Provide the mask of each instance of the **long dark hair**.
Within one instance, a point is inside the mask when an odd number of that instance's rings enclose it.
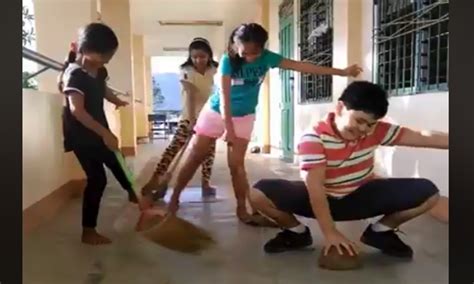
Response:
[[[235,43],[239,42],[242,43],[253,43],[263,49],[268,39],[268,32],[260,25],[256,23],[246,23],[242,24],[232,31],[228,43],[227,50],[233,72],[233,73],[238,72],[244,62],[244,58],[240,57],[235,47]]]
[[[207,53],[209,57],[208,63],[208,67],[218,67],[218,62],[216,62],[213,58],[213,52],[209,42],[205,38],[197,37],[193,39],[188,48],[188,57],[186,61],[182,64],[181,63],[181,68],[187,67],[190,66],[194,66],[193,61],[192,63],[191,52],[193,50],[201,50]]]
[[[62,77],[64,72],[70,64],[75,62],[77,58],[77,54],[88,52],[92,52],[100,54],[107,54],[116,50],[119,44],[118,39],[116,35],[112,29],[106,25],[101,23],[91,23],[80,29],[79,36],[77,43],[72,44],[70,52],[68,54],[64,64],[63,69],[59,77],[59,81],[58,86],[60,93],[63,89]]]

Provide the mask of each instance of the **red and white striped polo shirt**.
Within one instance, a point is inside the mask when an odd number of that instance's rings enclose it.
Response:
[[[322,165],[326,165],[326,174],[325,185],[328,195],[336,197],[342,197],[349,194],[374,177],[374,159],[375,151],[379,145],[388,146],[396,145],[402,135],[404,129],[400,126],[380,121],[376,125],[373,131],[368,135],[356,141],[350,141],[344,140],[336,133],[332,127],[335,115],[334,113],[330,113],[327,118],[309,131],[303,134],[298,145],[298,149],[300,162],[300,169],[303,171],[308,171]]]

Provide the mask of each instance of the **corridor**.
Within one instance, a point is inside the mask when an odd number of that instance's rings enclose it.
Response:
[[[202,283],[230,284],[245,283],[253,284],[296,283],[386,283],[427,284],[448,283],[448,225],[439,222],[429,216],[424,216],[401,228],[406,235],[401,236],[415,249],[415,259],[410,262],[401,261],[384,256],[369,248],[363,247],[363,270],[344,272],[331,272],[317,268],[317,259],[322,239],[315,221],[303,220],[312,227],[315,249],[267,256],[263,251],[263,244],[277,233],[276,229],[250,227],[239,223],[234,216],[234,200],[223,147],[219,145],[213,176],[213,183],[218,189],[217,201],[212,203],[200,203],[200,195],[199,186],[199,173],[189,189],[183,193],[183,202],[179,215],[211,231],[219,243],[216,248],[199,256],[190,256],[165,249],[147,241],[132,231],[133,219],[127,220],[122,217],[127,208],[126,195],[112,177],[103,200],[99,222],[99,230],[114,240],[112,245],[101,247],[84,246],[79,242],[81,199],[75,199],[62,210],[52,221],[44,224],[23,239],[23,283],[36,284],[95,283],[108,284],[135,283],[171,284]],[[249,178],[251,182],[263,177],[299,178],[297,169],[274,158],[256,154],[249,154],[247,164]],[[163,149],[163,141],[155,144],[139,145],[137,156],[129,161],[137,177],[139,185],[143,183]],[[340,223],[340,227],[352,240],[357,240],[368,221]]]

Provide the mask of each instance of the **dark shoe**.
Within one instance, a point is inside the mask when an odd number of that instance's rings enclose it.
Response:
[[[371,224],[367,229],[366,229],[361,238],[361,242],[369,246],[371,246],[380,250],[385,254],[396,257],[405,258],[413,258],[413,252],[412,248],[407,245],[399,238],[397,234],[398,230],[392,230],[381,232],[377,232],[373,230]]]
[[[313,244],[311,233],[307,226],[305,232],[301,233],[297,233],[289,230],[283,230],[282,232],[278,233],[276,237],[267,242],[264,246],[264,251],[267,253],[277,253],[292,250],[296,250],[304,248]]]

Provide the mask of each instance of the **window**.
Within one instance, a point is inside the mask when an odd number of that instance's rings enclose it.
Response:
[[[413,94],[434,91],[448,91],[449,53],[449,34],[448,30],[449,12],[449,1],[445,0],[375,0],[374,11],[374,47],[375,51],[374,66],[375,81],[381,85],[392,95],[398,95]]]
[[[301,0],[300,13],[300,26],[301,42],[300,44],[301,60],[310,62],[324,66],[332,67],[333,45],[333,0]],[[301,74],[301,92],[300,103],[316,103],[332,101],[332,76],[318,76],[307,74]]]

